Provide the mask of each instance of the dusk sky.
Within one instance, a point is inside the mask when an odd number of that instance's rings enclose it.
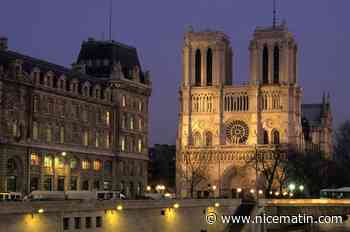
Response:
[[[229,35],[234,52],[234,83],[238,84],[248,80],[248,43],[256,26],[268,26],[272,24],[272,0],[178,0],[174,1],[162,0],[137,1],[133,0],[121,1],[113,0],[113,39],[137,47],[143,68],[151,71],[153,86],[150,108],[150,143],[175,143],[178,117],[178,89],[182,74],[181,57],[183,35],[187,26],[192,24],[195,30],[203,29],[220,30]],[[303,102],[312,103],[321,101],[323,91],[330,91],[335,126],[350,117],[350,77],[349,73],[350,37],[350,0],[281,0],[277,1],[279,21],[286,19],[289,30],[294,34],[299,45],[299,79],[303,90]],[[103,34],[108,35],[108,12],[109,0],[63,0],[59,1],[47,0],[2,0],[0,10],[0,36],[8,36],[10,49],[35,57],[63,65],[67,67],[76,60],[82,41],[90,37],[102,40]]]

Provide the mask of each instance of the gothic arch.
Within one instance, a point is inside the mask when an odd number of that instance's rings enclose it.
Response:
[[[268,133],[264,128],[263,133],[263,144],[269,144],[269,138]]]
[[[206,131],[205,134],[205,146],[208,146],[209,147],[213,145],[213,136],[211,132],[210,131]]]
[[[200,146],[201,146],[202,142],[201,141],[201,134],[199,132],[195,132],[193,135],[193,145],[197,147]]]
[[[264,45],[262,59],[262,78],[263,84],[268,84],[269,80],[268,82],[269,66],[269,58],[268,49],[267,45]]]
[[[213,68],[213,55],[212,50],[213,49],[209,48],[207,50],[207,55],[206,59],[207,63],[206,66],[207,64],[207,86],[211,86],[212,84],[212,78],[213,74],[212,76]]]
[[[275,130],[272,130],[271,136],[272,140],[272,143],[278,145],[276,144],[280,144],[280,134],[278,130],[277,129],[273,129]]]
[[[195,53],[195,84],[196,86],[200,86],[201,84],[201,53],[200,49],[197,49]]]

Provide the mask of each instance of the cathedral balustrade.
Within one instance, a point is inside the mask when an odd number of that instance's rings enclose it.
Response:
[[[201,112],[205,112],[210,113],[215,111],[215,107],[214,100],[215,98],[213,94],[208,93],[204,93],[202,94],[194,94],[191,96],[192,108],[192,112],[201,113]]]

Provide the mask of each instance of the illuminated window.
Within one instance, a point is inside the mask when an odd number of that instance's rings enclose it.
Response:
[[[82,163],[82,169],[86,170],[89,169],[90,169],[90,161],[88,160],[83,160]]]
[[[124,151],[125,151],[125,137],[121,137],[121,150]]]
[[[108,131],[106,134],[106,148],[110,148],[110,135]]]
[[[124,113],[122,116],[122,129],[125,129],[126,128],[127,118],[126,120],[126,116]]]
[[[108,110],[106,113],[106,125],[109,126],[110,124],[110,113]]]
[[[102,166],[102,162],[99,160],[94,160],[93,164],[93,168],[96,172],[97,171],[101,170]]]
[[[73,158],[70,160],[70,168],[73,169],[77,168],[77,163],[78,165],[77,159]]]
[[[33,139],[36,140],[38,139],[38,124],[35,120],[33,123]]]
[[[139,118],[138,123],[138,127],[141,132],[143,129],[142,120],[143,119]]]
[[[138,108],[138,109],[141,113],[143,109],[143,105],[142,101],[139,101]]]
[[[52,157],[47,155],[47,156],[44,157],[44,167],[49,168],[53,167],[52,166]]]
[[[133,130],[134,128],[134,117],[131,117],[130,120],[130,129]]]
[[[142,139],[138,139],[138,152],[142,152]]]
[[[34,153],[32,153],[31,156],[31,165],[32,165],[36,166],[40,164],[39,158],[38,154]]]
[[[95,146],[98,147],[99,147],[99,132],[97,131],[95,135]]]
[[[12,133],[14,137],[17,137],[18,135],[18,128],[17,121],[14,121],[12,127]]]
[[[58,168],[64,168],[64,163],[63,158],[59,157],[55,157],[55,167]]]
[[[62,125],[60,128],[60,143],[63,144],[65,140],[65,129]]]
[[[88,146],[89,142],[89,134],[87,130],[85,130],[83,134],[83,144],[84,146]]]
[[[122,97],[122,106],[125,107],[126,107],[126,97],[124,94]]]

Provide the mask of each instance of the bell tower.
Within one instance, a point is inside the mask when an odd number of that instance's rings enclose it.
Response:
[[[271,27],[258,27],[255,31],[249,47],[250,53],[250,81],[255,84],[270,85],[294,85],[298,83],[297,72],[297,56],[298,48],[293,36],[288,30],[285,23],[281,25],[274,25]]]
[[[210,31],[196,32],[190,30],[185,35],[183,51],[183,74],[182,87],[204,87],[228,85],[232,85],[232,49],[229,42],[228,36],[221,32],[214,32]]]

